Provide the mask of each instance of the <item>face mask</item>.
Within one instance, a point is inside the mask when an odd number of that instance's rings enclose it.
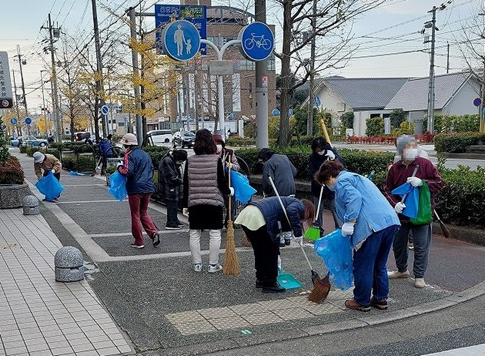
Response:
[[[405,150],[404,155],[404,159],[407,160],[414,160],[418,155],[418,149],[416,148],[411,148],[413,149],[409,149]]]
[[[220,153],[222,150],[222,145],[218,144],[216,145],[217,149],[217,153]]]
[[[322,156],[323,154],[324,156],[325,151],[321,150],[323,151],[318,151],[317,153]]]

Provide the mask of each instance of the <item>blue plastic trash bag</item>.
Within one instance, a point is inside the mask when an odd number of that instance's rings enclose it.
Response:
[[[323,260],[329,272],[331,281],[335,286],[335,287],[344,291],[350,288],[353,282],[353,272],[352,249],[349,237],[343,236],[340,229],[332,231],[331,233],[316,240],[314,244],[314,248],[316,252]]]
[[[57,179],[54,175],[52,171],[49,171],[47,175],[37,181],[36,186],[40,193],[45,194],[45,201],[52,201],[58,197],[64,189],[61,183]]]
[[[232,170],[230,171],[231,177],[231,185],[233,186],[235,199],[237,199],[241,204],[246,204],[257,191],[252,187],[250,185],[247,177],[238,172]]]
[[[394,195],[398,195],[402,197],[404,194],[408,194],[404,202],[405,206],[406,206],[403,210],[402,214],[408,217],[413,219],[417,218],[418,214],[419,196],[419,190],[417,187],[413,187],[410,183],[405,183],[390,192]]]
[[[108,189],[108,193],[112,195],[117,200],[121,201],[127,197],[126,182],[127,178],[123,175],[117,171],[115,172],[109,176],[110,188]]]

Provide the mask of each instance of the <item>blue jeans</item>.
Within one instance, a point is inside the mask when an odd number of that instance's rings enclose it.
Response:
[[[387,273],[387,262],[390,250],[396,233],[399,227],[398,225],[393,225],[377,232],[372,233],[365,241],[359,250],[354,253],[353,267],[354,279],[354,300],[359,304],[363,306],[370,306],[371,293],[377,301],[388,298],[389,290],[389,283]]]
[[[167,213],[167,218],[166,227],[178,227],[180,223],[178,219],[178,201],[168,200],[166,201]]]
[[[393,245],[394,254],[398,271],[403,272],[407,270],[408,266],[408,240],[409,232],[411,231],[413,235],[414,245],[414,258],[413,273],[416,278],[423,278],[427,268],[432,232],[432,224],[420,225],[402,224],[396,235]]]

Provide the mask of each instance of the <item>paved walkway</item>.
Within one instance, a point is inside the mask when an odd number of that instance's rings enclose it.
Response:
[[[132,354],[134,350],[152,355],[149,350],[157,350],[166,355],[204,353],[237,348],[247,344],[272,342],[380,325],[441,310],[485,294],[485,283],[475,279],[466,280],[465,288],[451,290],[439,288],[441,272],[435,279],[430,266],[429,286],[422,290],[413,289],[411,280],[392,281],[389,311],[364,313],[346,310],[342,303],[352,292],[331,291],[326,304],[318,305],[305,300],[310,288],[308,268],[301,261],[301,251],[297,248],[282,248],[283,267],[303,283],[303,289],[288,291],[281,295],[265,295],[254,289],[253,260],[251,249],[239,246],[240,230],[236,230],[237,249],[242,269],[240,277],[233,277],[207,273],[196,273],[191,270],[187,238],[188,230],[163,232],[160,248],[153,248],[148,238],[144,250],[134,250],[129,247],[132,239],[127,204],[110,200],[102,180],[87,176],[73,176],[63,173],[61,180],[65,187],[59,203],[43,203],[44,215],[24,216],[21,209],[1,210],[0,215],[0,335],[0,355],[107,355]],[[57,283],[54,279],[54,255],[62,245],[56,235],[63,227],[85,253],[86,259],[94,262],[99,271],[89,274],[89,282]],[[483,249],[460,245],[470,260],[469,268],[473,270],[473,254],[483,262]],[[150,214],[163,224],[165,211],[159,205],[151,204]],[[30,158],[19,155],[28,179],[34,181]],[[454,246],[437,243],[432,247],[458,257]],[[481,346],[459,351],[462,356],[480,347],[481,354],[485,354],[485,346]],[[313,255],[309,257],[321,273],[321,262]],[[62,228],[53,228],[57,221]]]

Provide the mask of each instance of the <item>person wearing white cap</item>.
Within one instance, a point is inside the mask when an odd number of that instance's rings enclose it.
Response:
[[[38,151],[33,153],[34,165],[34,170],[37,177],[39,179],[47,175],[49,171],[53,171],[54,176],[60,181],[60,176],[62,165],[58,158],[51,154],[43,153]]]
[[[138,146],[138,142],[136,137],[133,133],[128,133],[123,136],[121,142],[125,149],[124,162],[119,164],[117,168],[118,172],[127,177],[126,187],[131,216],[132,234],[136,241],[130,246],[139,249],[144,248],[144,240],[142,232],[142,227],[151,238],[154,246],[157,246],[160,242],[160,233],[148,213],[148,207],[150,200],[151,194],[155,192],[155,186],[153,180],[154,167],[150,156]]]

